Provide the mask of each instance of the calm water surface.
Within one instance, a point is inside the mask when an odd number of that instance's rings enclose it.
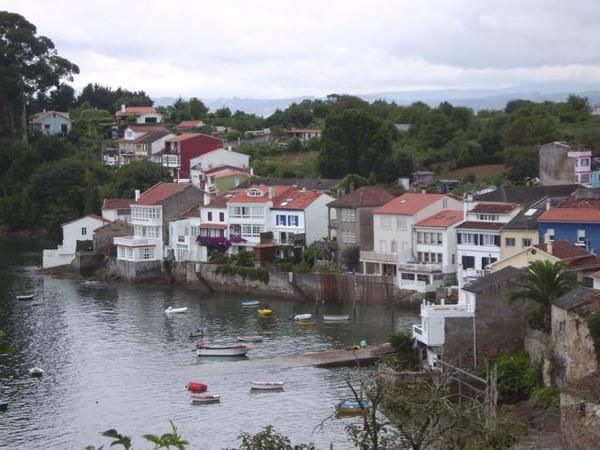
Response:
[[[8,412],[0,412],[0,449],[82,449],[88,445],[107,445],[110,441],[100,436],[101,431],[112,428],[133,437],[135,448],[150,448],[138,438],[145,433],[160,434],[169,430],[169,418],[176,424],[192,449],[219,449],[239,446],[238,436],[241,431],[256,432],[270,423],[295,442],[313,442],[320,448],[351,448],[344,431],[349,419],[326,421],[322,427],[314,428],[334,412],[335,403],[351,395],[344,380],[362,375],[355,369],[324,369],[285,366],[277,357],[347,346],[363,339],[373,343],[385,341],[394,329],[407,329],[415,320],[415,314],[387,308],[364,308],[359,310],[359,324],[321,324],[309,329],[302,329],[286,319],[293,312],[311,312],[311,305],[288,301],[259,299],[270,304],[274,311],[273,318],[259,318],[253,308],[242,308],[239,303],[245,298],[218,294],[202,295],[177,287],[148,284],[133,285],[119,282],[93,283],[76,280],[61,280],[36,274],[34,265],[40,261],[39,245],[0,241],[0,328],[7,332],[15,354],[0,356],[0,398],[10,401]],[[197,322],[205,325],[209,342],[234,342],[238,335],[264,333],[268,336],[263,343],[256,343],[245,359],[198,358],[193,351],[195,343],[187,336]],[[221,404],[192,406],[184,386],[191,379],[208,383],[210,392],[222,394]],[[250,380],[280,380],[286,383],[284,392],[250,393]],[[44,304],[37,306],[15,300],[15,294],[33,291]],[[172,305],[189,307],[187,315],[166,316],[163,310]],[[28,369],[34,366],[42,367],[46,374],[40,379],[29,378]],[[338,305],[326,305],[323,312],[333,314],[351,312]]]

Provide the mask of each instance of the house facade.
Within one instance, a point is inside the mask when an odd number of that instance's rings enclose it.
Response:
[[[102,217],[109,221],[120,220],[129,223],[131,219],[131,204],[135,200],[131,199],[115,199],[107,198],[103,200],[102,211]]]
[[[250,159],[248,155],[232,151],[231,148],[225,149],[219,148],[190,159],[190,165],[191,183],[203,190],[215,192],[222,192],[236,186],[249,177],[239,177],[240,174],[249,174],[250,168]],[[234,178],[237,174],[239,182],[234,186],[228,186],[229,183],[222,182],[219,191],[216,181],[218,176],[217,172],[227,170],[231,170],[225,174]]]
[[[539,228],[538,226],[539,237],[542,242],[546,233],[553,240],[567,240],[573,243],[596,253],[600,252],[600,209],[597,209],[596,205],[588,205],[591,207],[570,207],[561,205],[544,212],[538,219]]]
[[[152,277],[160,274],[161,262],[165,256],[164,248],[169,242],[169,222],[202,201],[202,192],[190,184],[167,183],[161,182],[153,186],[142,194],[131,206],[131,224],[134,230],[133,236],[119,237],[114,239],[114,243],[117,248],[117,261],[121,274],[127,278],[137,278]]]
[[[465,221],[457,226],[457,249],[458,275],[458,283],[461,287],[470,281],[485,275],[489,265],[501,259],[501,231],[504,225],[512,220],[520,211],[520,206],[515,203],[472,202],[472,198],[468,196],[465,202]]]
[[[30,121],[32,130],[49,135],[60,135],[65,136],[71,132],[72,126],[72,121],[69,116],[69,112],[53,111],[48,111],[44,110],[43,112],[35,114]]]
[[[163,117],[162,114],[158,113],[155,107],[151,106],[127,106],[123,104],[120,110],[114,114],[118,124],[130,118],[134,119],[137,124],[154,124],[162,122]]]
[[[95,230],[110,222],[110,221],[94,214],[90,214],[61,225],[62,233],[63,237],[62,244],[58,245],[57,249],[45,249],[43,252],[43,268],[50,268],[70,264],[74,258],[77,248],[77,241],[92,241]]]
[[[373,249],[373,211],[393,199],[393,195],[382,189],[374,186],[365,186],[338,198],[328,204],[329,230],[328,239],[335,238],[338,255],[346,248],[357,246],[364,250]]]
[[[289,138],[297,138],[304,143],[311,139],[316,138],[320,138],[322,131],[321,129],[303,128],[294,128],[292,127],[286,131]]]
[[[186,133],[184,134],[172,137],[165,140],[165,149],[162,155],[162,165],[168,169],[173,173],[174,178],[181,179],[190,179],[190,169],[192,165],[191,160],[212,151],[223,148],[223,142],[221,139],[198,133]]]

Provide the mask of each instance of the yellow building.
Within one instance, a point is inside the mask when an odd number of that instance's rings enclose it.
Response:
[[[503,259],[520,252],[524,249],[539,244],[539,239],[537,219],[546,209],[545,200],[543,200],[523,210],[501,229],[501,258]]]

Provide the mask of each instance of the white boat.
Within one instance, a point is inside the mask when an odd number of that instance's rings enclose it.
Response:
[[[38,367],[34,367],[30,369],[29,370],[29,374],[34,377],[39,377],[43,375],[44,374],[44,370]]]
[[[242,356],[246,354],[252,347],[242,344],[238,345],[198,345],[196,350],[198,356]]]
[[[20,294],[22,295],[17,295],[16,298],[18,300],[23,300],[21,301],[27,300],[31,300],[34,298],[34,294]]]
[[[247,342],[262,342],[263,338],[263,336],[257,335],[249,336],[238,336],[238,341]]]
[[[203,393],[201,394],[192,394],[191,396],[191,400],[192,404],[203,403],[211,403],[220,402],[220,395],[216,394],[213,394]]]
[[[309,320],[312,318],[312,314],[308,313],[306,314],[296,314],[291,317],[292,320],[296,321]]]
[[[169,314],[182,313],[186,313],[188,308],[186,307],[174,308],[171,306],[169,306],[165,311],[165,313]]]
[[[330,322],[337,321],[345,321],[350,319],[350,315],[348,314],[344,315],[323,315],[323,320],[326,321],[332,321]]]
[[[242,306],[247,307],[258,306],[260,303],[260,301],[256,300],[249,300],[247,301],[243,301],[241,304]]]
[[[268,381],[264,382],[252,381],[250,383],[251,385],[251,389],[262,390],[280,390],[284,388],[284,382],[278,382]]]

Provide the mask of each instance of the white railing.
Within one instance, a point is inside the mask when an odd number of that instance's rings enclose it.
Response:
[[[360,259],[363,260],[391,263],[395,264],[398,260],[398,255],[396,254],[381,253],[373,251],[360,251]]]
[[[399,270],[403,270],[419,272],[436,272],[451,273],[450,271],[446,271],[451,267],[449,266],[444,266],[441,264],[416,263],[401,263],[397,266]]]
[[[158,239],[148,238],[144,238],[132,236],[127,236],[123,237],[114,237],[114,244],[118,246],[118,245],[127,246],[155,246],[162,247],[162,242]]]
[[[474,311],[472,304],[446,304],[442,302],[441,304],[436,304],[428,301],[424,301],[421,305],[421,316],[425,316],[433,314],[447,316],[459,316],[465,313],[471,316]]]

